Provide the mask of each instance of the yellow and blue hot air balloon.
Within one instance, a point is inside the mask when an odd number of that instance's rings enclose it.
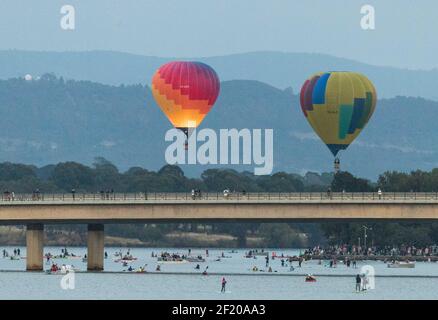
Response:
[[[325,73],[319,73],[306,80],[301,90],[300,97],[301,108],[305,116],[316,133],[328,147],[335,157],[340,150],[345,150],[359,134],[368,122],[375,109],[377,100],[376,90],[371,82],[368,78],[361,74],[353,72],[327,72]]]

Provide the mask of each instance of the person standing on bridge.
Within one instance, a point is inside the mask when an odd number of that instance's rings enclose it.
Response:
[[[327,189],[327,196],[330,200],[332,197],[332,191],[330,187]]]
[[[71,190],[72,195],[72,199],[75,200],[75,195],[76,191],[73,187]]]
[[[382,191],[379,187],[378,192],[378,197],[380,201],[382,197]]]

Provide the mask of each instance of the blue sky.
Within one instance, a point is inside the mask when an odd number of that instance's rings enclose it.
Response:
[[[1,0],[0,5],[0,49],[17,49],[54,51],[114,50],[146,55],[181,57],[211,56],[254,51],[313,52],[330,54],[373,64],[425,69],[438,68],[438,41],[436,36],[438,29],[438,1],[432,0],[366,0],[362,1],[354,0],[207,0],[54,0],[46,1],[24,0]],[[360,26],[361,15],[360,9],[363,4],[372,4],[376,11],[376,29],[372,31],[363,31]],[[71,32],[60,28],[61,8],[65,4],[74,5],[76,12],[76,29]]]

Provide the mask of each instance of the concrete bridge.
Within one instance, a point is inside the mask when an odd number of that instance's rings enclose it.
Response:
[[[43,260],[44,224],[71,223],[88,225],[88,239],[87,270],[103,270],[104,252],[104,224],[115,223],[144,223],[174,221],[265,221],[306,221],[385,220],[431,220],[438,219],[438,193],[368,193],[232,193],[226,196],[222,193],[207,193],[194,197],[189,193],[148,193],[126,194],[105,193],[87,194],[73,193],[69,194],[22,194],[18,195],[4,194],[0,200],[0,224],[21,224],[27,226],[26,236],[27,252],[27,270],[43,270]]]

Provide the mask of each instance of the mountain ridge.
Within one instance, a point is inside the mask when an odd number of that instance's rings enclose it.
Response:
[[[63,161],[75,161],[91,165],[94,158],[101,156],[113,162],[123,170],[136,165],[157,171],[165,164],[164,153],[169,143],[164,141],[164,136],[171,124],[155,103],[149,88],[144,85],[112,86],[86,81],[65,80],[46,74],[39,80],[28,81],[21,79],[0,80],[0,129],[0,161],[20,162],[40,166]],[[333,167],[333,157],[326,147],[313,132],[302,113],[299,103],[299,97],[287,89],[281,90],[259,81],[234,80],[221,82],[221,93],[216,104],[199,128],[210,128],[217,131],[224,128],[274,129],[274,172],[283,171],[302,174],[308,171],[331,172]],[[397,170],[430,169],[438,166],[438,154],[434,146],[438,145],[438,138],[435,134],[435,120],[438,116],[438,102],[422,98],[398,97],[379,100],[375,113],[359,137],[341,156],[341,168],[358,175],[374,179],[385,170]],[[182,169],[190,176],[196,176],[206,169],[230,167],[240,171],[253,171],[254,167],[246,165],[230,166],[216,165],[200,166],[182,165]]]
[[[0,50],[0,63],[3,67],[0,71],[0,79],[6,79],[16,77],[23,77],[26,73],[35,77],[47,73],[53,73],[58,76],[62,76],[67,79],[84,80],[115,85],[126,84],[150,84],[153,73],[160,65],[175,59],[195,59],[211,65],[218,73],[222,81],[237,80],[257,80],[281,89],[292,87],[294,92],[298,92],[302,84],[309,77],[316,72],[334,70],[347,70],[361,72],[368,76],[375,84],[379,97],[393,97],[399,95],[415,97],[419,96],[430,99],[438,100],[438,94],[434,89],[438,84],[438,69],[416,70],[371,65],[350,59],[342,58],[319,53],[295,53],[263,51],[197,58],[157,57],[111,51],[42,52],[40,51]]]

